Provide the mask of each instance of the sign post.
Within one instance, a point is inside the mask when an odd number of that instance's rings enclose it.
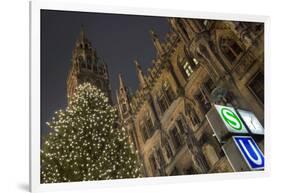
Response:
[[[208,112],[206,116],[208,121],[212,128],[219,142],[226,142],[226,139],[230,137],[234,134],[248,134],[248,132],[245,126],[233,107],[229,107],[218,105],[214,105],[214,107]]]
[[[263,127],[258,120],[254,113],[247,111],[239,109],[237,111],[232,107],[223,106],[219,105],[215,105],[206,115],[206,117],[219,142],[222,144],[222,148],[226,156],[234,171],[243,171],[260,170],[264,169],[264,157],[262,152],[254,140],[250,135],[263,135],[264,131]]]

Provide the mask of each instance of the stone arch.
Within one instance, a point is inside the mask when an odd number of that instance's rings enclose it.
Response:
[[[197,37],[199,38],[195,43],[194,41],[190,47],[190,53],[191,51],[193,57],[196,58],[204,69],[208,72],[209,76],[214,80],[218,79],[218,76],[219,78],[221,72],[223,71],[220,66],[214,65],[218,63],[217,58],[214,51],[211,47],[213,44],[210,40],[210,39],[209,35],[205,34],[203,35],[202,33],[202,37]]]
[[[239,59],[242,55],[245,49],[245,46],[237,36],[230,30],[217,30],[214,37],[216,39],[214,40],[218,51],[218,54],[224,63],[228,65],[230,67],[234,65]]]

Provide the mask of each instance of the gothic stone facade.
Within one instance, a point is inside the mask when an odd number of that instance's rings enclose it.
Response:
[[[213,104],[219,104],[237,107],[249,110],[255,113],[262,124],[264,120],[264,29],[263,24],[259,23],[173,18],[168,19],[171,29],[164,42],[160,42],[156,34],[151,31],[152,40],[157,52],[151,68],[144,74],[139,63],[135,61],[139,86],[131,97],[120,73],[119,78],[119,88],[116,94],[117,102],[116,106],[119,113],[119,123],[127,129],[130,141],[138,152],[139,161],[143,164],[143,176],[158,176],[222,172],[230,172],[232,169],[214,135],[212,130],[205,117]],[[111,100],[109,78],[107,66],[97,54],[82,30],[74,48],[71,66],[67,82],[67,92],[68,96],[72,95],[77,85],[84,82],[90,82],[104,91]],[[257,139],[259,147],[263,150],[263,139]]]
[[[161,43],[155,33],[151,32],[152,40],[158,54],[153,61],[153,66],[147,70],[146,76],[136,60],[135,63],[139,82],[139,86],[134,95],[130,96],[120,73],[119,76],[119,89],[116,94],[121,124],[127,129],[131,141],[138,152],[140,160],[143,164],[143,172],[145,176],[160,176],[220,172],[229,172],[233,171],[210,127],[205,117],[213,104],[218,104],[231,106],[249,110],[255,113],[262,124],[264,120],[264,29],[263,24],[257,23],[174,18],[168,18],[172,31],[167,36],[165,42]],[[263,139],[257,139],[259,147],[263,150]]]

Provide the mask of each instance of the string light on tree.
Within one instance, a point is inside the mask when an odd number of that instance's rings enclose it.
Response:
[[[137,161],[136,152],[132,152],[132,147],[127,143],[128,137],[124,128],[116,128],[115,123],[117,116],[115,108],[108,103],[108,99],[102,91],[89,83],[85,83],[78,86],[74,94],[70,100],[68,107],[64,110],[60,110],[56,112],[51,122],[47,123],[53,130],[46,137],[41,150],[41,183],[48,183],[80,181],[98,180],[115,179],[141,177],[140,166]]]

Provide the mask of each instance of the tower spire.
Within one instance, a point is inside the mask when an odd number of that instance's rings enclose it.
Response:
[[[159,39],[156,33],[152,30],[150,30],[151,37],[155,48],[156,48],[157,53],[160,57],[163,53],[163,49]]]
[[[141,89],[142,87],[142,89],[146,87],[147,86],[146,83],[143,73],[143,72],[140,65],[136,59],[134,62],[136,66],[137,74],[140,86]]]
[[[91,43],[87,37],[86,37],[84,28],[82,25],[78,36],[72,53],[71,68],[69,75],[67,84],[67,88],[68,96],[72,96],[76,88],[79,84],[83,84],[84,82],[88,82],[95,85],[97,87],[102,90],[109,99],[109,102],[112,103],[110,85],[109,80],[109,76],[107,67],[103,60],[96,53],[96,49],[93,48]]]

